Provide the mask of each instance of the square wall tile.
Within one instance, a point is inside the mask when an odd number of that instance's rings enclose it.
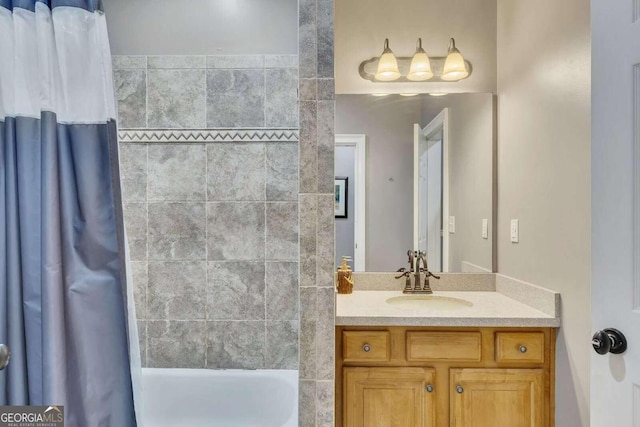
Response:
[[[315,322],[317,319],[317,301],[318,287],[300,287],[300,319],[305,322]]]
[[[206,103],[205,91],[206,85],[206,71],[198,69],[186,69],[182,70],[168,69],[149,69],[148,74],[148,127],[153,128],[202,128],[206,126],[206,119],[205,115]]]
[[[268,320],[298,320],[298,315],[299,294],[298,277],[298,262],[266,262],[266,314]]]
[[[317,218],[318,214],[317,197],[315,194],[300,194],[299,199],[299,219],[300,235],[299,239],[300,249],[300,287],[316,287],[316,270],[317,262],[316,258],[317,230]]]
[[[265,256],[265,206],[263,202],[217,202],[207,204],[207,243],[209,260],[263,260]]]
[[[264,68],[265,62],[264,56],[260,55],[216,55],[216,56],[207,56],[207,67],[217,69],[260,69]]]
[[[140,319],[137,323],[140,352],[141,364],[142,368],[147,366],[146,348],[147,346],[146,321]]]
[[[126,202],[145,202],[147,197],[147,144],[136,144],[122,143],[119,145],[120,159],[120,167],[121,179],[123,190],[123,200]]]
[[[298,143],[270,143],[266,145],[266,198],[270,201],[286,201],[284,200],[296,201],[298,197]]]
[[[204,321],[147,321],[147,363],[150,368],[205,368],[206,333],[206,326]]]
[[[139,261],[131,261],[132,284],[134,296],[134,301],[136,309],[136,315],[138,319],[147,319],[147,289],[148,281],[147,262]]]
[[[113,70],[128,69],[136,69],[134,68],[142,69],[146,69],[147,65],[147,56],[131,55],[112,55],[112,60]]]
[[[132,261],[145,261],[147,258],[147,205],[144,203],[124,203],[124,216],[128,242],[130,253],[130,257]]]
[[[335,292],[334,288],[318,288],[317,304],[318,318],[316,322],[316,334],[317,360],[316,379],[323,380],[333,380],[334,376],[335,338]]]
[[[335,249],[334,242],[335,238],[334,225],[334,194],[323,194],[318,196],[318,211],[317,246],[316,252],[317,254],[317,287],[334,287],[335,259],[334,251]]]
[[[316,383],[312,380],[301,380],[299,383],[299,427],[316,427]]]
[[[298,55],[265,55],[265,68],[298,68]]]
[[[149,56],[147,59],[149,69],[193,69],[206,68],[206,56],[180,55],[163,55],[161,56]]]
[[[204,201],[206,188],[206,146],[202,144],[150,144],[148,150],[148,200],[153,201]]]
[[[299,99],[303,101],[312,101],[318,99],[318,79],[314,78],[307,78],[305,79],[300,79],[299,88]]]
[[[206,256],[205,220],[205,203],[174,203],[160,202],[149,204],[149,260],[204,260]]]
[[[114,70],[113,75],[117,101],[118,105],[118,119],[119,127],[123,129],[130,128],[145,128],[147,125],[146,113],[147,99],[147,77],[146,70],[142,69],[128,69],[124,70]]]
[[[267,321],[266,332],[266,369],[298,369],[298,321]]]
[[[265,200],[265,144],[259,143],[224,143],[220,144],[208,144],[207,149],[208,171],[207,192],[209,201],[258,201]]]
[[[298,72],[297,68],[279,68],[265,70],[266,92],[265,100],[266,104],[265,112],[266,116],[266,127],[277,127],[290,128],[297,127],[298,121],[298,96],[297,92],[298,88]]]
[[[208,318],[216,320],[264,320],[265,316],[265,266],[263,261],[257,262],[244,261],[240,262],[209,262],[209,283],[207,291],[208,309]]]
[[[208,333],[207,368],[218,369],[262,369],[265,365],[264,355],[265,345],[265,321],[243,321],[239,322],[227,321],[208,322]]]
[[[334,381],[316,381],[316,427],[334,427],[334,411],[335,407],[334,400]]]
[[[265,123],[265,91],[264,70],[228,70],[216,69],[207,71],[207,127],[263,127]]]
[[[300,364],[299,371],[300,379],[316,379],[316,321],[301,321],[299,333],[300,337],[299,351],[300,353]]]
[[[266,206],[266,223],[267,227],[266,240],[266,258],[269,260],[298,260],[298,204],[294,202],[268,202]]]
[[[207,274],[205,261],[151,261],[149,265],[148,318],[156,320],[188,320],[205,319],[206,295],[206,282]]]

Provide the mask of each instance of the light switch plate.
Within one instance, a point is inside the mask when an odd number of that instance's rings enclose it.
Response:
[[[488,219],[483,219],[482,222],[482,238],[484,239],[488,239]]]
[[[512,221],[511,219],[510,232],[510,238],[512,243],[518,243],[519,241],[519,220],[515,219],[513,219]]]
[[[455,234],[455,216],[450,216],[449,219],[449,233],[453,234],[454,232]]]

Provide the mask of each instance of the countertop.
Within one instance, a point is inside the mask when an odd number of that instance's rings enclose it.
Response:
[[[546,313],[497,291],[435,291],[433,295],[437,296],[462,299],[470,302],[473,306],[447,310],[430,311],[410,309],[388,304],[387,299],[404,295],[401,291],[377,290],[357,290],[350,294],[336,294],[336,325],[347,326],[419,326],[482,327],[560,327],[559,304],[559,297],[552,296],[558,307],[551,312]]]

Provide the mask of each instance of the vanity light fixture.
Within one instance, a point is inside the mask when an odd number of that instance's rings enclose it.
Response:
[[[362,78],[374,82],[394,83],[401,82],[423,82],[427,83],[446,82],[453,82],[461,80],[470,76],[472,72],[472,64],[465,59],[455,45],[455,40],[451,37],[447,57],[429,57],[422,46],[422,38],[417,38],[415,54],[411,57],[396,57],[389,47],[389,39],[384,40],[384,49],[380,57],[374,57],[361,63],[359,67],[359,72]]]
[[[401,93],[398,95],[405,97],[411,97],[416,96],[419,94],[417,93]]]
[[[434,74],[431,68],[430,61],[428,56],[422,47],[422,39],[418,37],[416,51],[412,59],[409,72],[406,79],[413,81],[424,81],[433,78]]]
[[[389,93],[372,93],[371,95],[375,97],[384,97],[390,95]]]
[[[394,54],[389,47],[389,40],[385,39],[383,52],[379,60],[378,67],[375,77],[377,80],[386,82],[391,81],[397,80],[401,75],[399,71],[397,60]]]
[[[440,97],[448,95],[448,93],[438,92],[431,92],[433,93],[428,93],[429,96],[436,97]]]
[[[456,81],[464,78],[469,75],[463,56],[456,47],[454,38],[451,38],[448,50],[448,53],[446,58],[442,75],[442,80],[449,81]]]

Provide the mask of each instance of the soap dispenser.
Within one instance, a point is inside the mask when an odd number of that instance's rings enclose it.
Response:
[[[346,256],[342,256],[342,265],[337,269],[337,289],[339,294],[350,294],[353,292],[353,288],[354,282],[351,268],[347,263],[350,257]]]

